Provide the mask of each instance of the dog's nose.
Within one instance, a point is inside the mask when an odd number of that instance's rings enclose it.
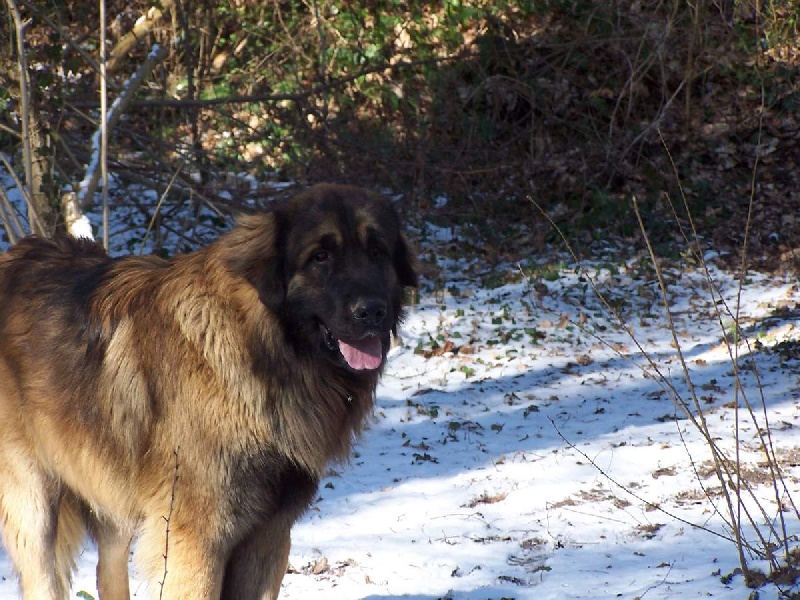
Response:
[[[387,315],[387,304],[385,300],[375,297],[363,297],[358,299],[351,304],[351,313],[354,319],[361,324],[367,326],[378,326],[382,325]]]

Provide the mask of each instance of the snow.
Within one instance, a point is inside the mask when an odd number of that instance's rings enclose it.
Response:
[[[720,486],[712,471],[708,443],[672,397],[686,398],[693,419],[702,416],[720,448],[733,460],[736,450],[765,514],[754,512],[760,532],[773,542],[767,527],[779,515],[775,490],[768,484],[759,434],[770,423],[770,442],[781,464],[788,493],[798,495],[800,353],[792,351],[800,336],[793,319],[800,293],[795,278],[749,274],[743,282],[720,266],[664,269],[679,345],[699,398],[693,404],[661,303],[661,293],[646,260],[622,260],[611,254],[582,265],[556,253],[520,264],[493,266],[447,251],[458,244],[459,231],[422,226],[411,233],[420,244],[427,278],[404,324],[378,390],[376,411],[349,464],[332,466],[310,511],[295,525],[289,569],[280,598],[451,600],[745,598],[752,592],[744,584]],[[90,544],[81,556],[73,590],[97,596],[94,580],[95,551]],[[0,600],[17,598],[17,585],[7,557],[0,553]],[[724,339],[731,336],[738,297],[739,328],[748,341],[730,349]],[[770,584],[758,590],[762,600],[798,589]],[[795,511],[783,510],[789,535],[795,540],[800,527]],[[134,597],[147,597],[144,586],[134,577],[131,588]],[[756,532],[746,524],[742,532],[758,548]],[[769,568],[749,552],[752,567]],[[782,506],[788,505],[785,490],[778,490]],[[746,499],[747,509],[755,510],[755,499]],[[744,397],[755,407],[746,411]]]

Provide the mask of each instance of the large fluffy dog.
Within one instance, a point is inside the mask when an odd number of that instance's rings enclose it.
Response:
[[[166,261],[155,257],[110,259],[95,243],[70,239],[25,239],[0,258],[0,506],[4,544],[18,571],[25,599],[66,599],[74,560],[86,532],[95,538],[99,551],[98,586],[102,600],[128,599],[128,555],[132,538],[136,560],[155,597],[170,599],[272,599],[277,597],[288,559],[291,526],[312,502],[326,463],[345,458],[371,406],[393,330],[402,316],[403,287],[416,285],[414,265],[391,204],[350,186],[318,186],[263,213],[240,218],[235,228],[204,249]]]

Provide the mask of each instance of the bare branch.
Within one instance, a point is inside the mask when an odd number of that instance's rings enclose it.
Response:
[[[16,214],[16,211],[5,190],[0,186],[0,219],[6,232],[9,242],[13,244],[26,234],[25,233]]]
[[[43,231],[43,226],[36,209],[33,203],[29,189],[19,179],[11,164],[9,157],[4,153],[0,152],[0,160],[6,168],[9,174],[22,195],[28,211],[28,215],[32,222],[28,224],[32,233],[38,231]],[[20,225],[20,231],[25,231]],[[16,219],[16,213],[13,213],[15,217]]]
[[[140,245],[139,253],[140,255],[144,252],[145,245],[152,230],[158,216],[162,205],[169,192],[182,169],[183,165],[181,165],[173,175],[167,187],[160,196],[152,217],[149,222],[146,230]]]
[[[156,45],[134,75],[128,81],[121,94],[112,104],[104,125],[108,135],[113,130],[130,103],[134,94],[155,66],[159,62],[167,55],[166,47]],[[99,159],[103,125],[101,125],[92,137],[92,149],[90,162],[87,166],[85,177],[80,183],[77,191],[81,207],[85,209],[90,206],[100,178]]]
[[[233,104],[270,103],[304,100],[327,91],[350,83],[368,75],[381,72],[415,68],[427,65],[437,65],[464,60],[478,56],[473,52],[463,52],[449,56],[418,61],[400,61],[391,64],[383,63],[367,67],[357,72],[333,79],[328,78],[326,82],[315,85],[303,91],[292,93],[273,94],[271,93],[244,95],[235,95],[213,98],[162,98],[144,99],[131,102],[130,106],[139,107],[173,107],[177,108],[200,107],[208,107]],[[99,105],[95,102],[72,102],[72,106],[83,108],[95,108]]]

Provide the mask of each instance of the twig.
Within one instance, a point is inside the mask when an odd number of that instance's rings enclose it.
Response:
[[[31,233],[38,231],[43,231],[44,229],[30,195],[30,190],[24,186],[18,177],[11,164],[9,157],[4,153],[0,151],[0,160],[5,166],[7,171],[13,180],[16,186],[20,191],[27,206],[29,218],[29,228]],[[20,231],[24,231],[24,228],[20,227]]]
[[[4,188],[0,185],[0,216],[9,241],[12,244],[16,243],[25,233],[21,226],[17,217],[15,209],[8,196]]]
[[[707,444],[714,444],[713,440],[710,435],[703,431],[681,397],[680,393],[670,379],[662,373],[655,361],[650,355],[640,344],[617,311],[609,305],[601,291],[597,287],[593,277],[581,266],[581,261],[570,248],[569,253],[578,264],[582,275],[589,284],[596,296],[617,321],[617,325],[628,335],[646,361],[647,365],[641,364],[615,346],[596,332],[589,329],[584,324],[572,319],[568,319],[569,324],[574,327],[614,353],[618,358],[640,371],[643,376],[651,380],[672,400],[674,405],[681,410],[694,427],[699,430]],[[690,461],[702,491],[711,502],[715,514],[721,518],[723,522],[729,529],[733,530],[734,526],[728,519],[717,507],[697,471],[694,459],[689,455]],[[686,444],[679,427],[678,431],[685,448]],[[562,241],[569,247],[568,241],[562,237]],[[556,226],[556,230],[563,236],[562,232]]]
[[[400,61],[393,63],[383,62],[335,79],[329,79],[325,82],[311,87],[303,91],[294,93],[239,95],[234,95],[214,98],[154,99],[143,99],[130,102],[130,106],[139,108],[144,107],[170,107],[174,108],[207,107],[231,104],[240,104],[275,103],[283,101],[302,101],[331,89],[345,85],[371,74],[387,71],[395,71],[405,69],[411,69],[423,66],[434,66],[447,63],[452,63],[476,57],[478,53],[467,51],[447,56],[415,61]],[[72,106],[87,108],[97,108],[97,102],[72,102]]]
[[[639,600],[645,597],[647,593],[664,585],[666,582],[674,566],[674,562],[671,562],[666,572],[660,582],[653,584],[646,588],[644,592],[638,596]]]
[[[761,104],[759,112],[756,152],[751,175],[750,192],[748,202],[748,209],[742,246],[738,289],[737,294],[735,323],[739,324],[739,312],[745,276],[747,272],[748,244],[756,194],[757,173],[760,162],[760,154],[763,131],[763,120],[766,107],[765,91],[762,81],[761,92]],[[766,435],[766,440],[761,432],[761,428],[756,427],[759,434],[762,447],[766,455],[771,472],[782,533],[781,537],[786,561],[790,562],[787,530],[783,513],[780,509],[781,504],[780,493],[778,487],[778,476],[783,483],[784,489],[787,487],[781,475],[776,476],[776,458],[773,446],[765,400],[762,392],[762,404]],[[747,405],[754,423],[757,421],[748,401]],[[739,329],[737,325],[734,330],[734,341],[737,341]],[[756,377],[759,377],[757,369],[755,371]],[[737,343],[734,348],[739,348]],[[759,384],[759,389],[763,388]]]
[[[755,361],[751,361],[757,389],[760,396],[764,427],[760,427],[753,407],[747,396],[740,372],[738,350],[741,343],[745,344],[751,357],[753,352],[748,339],[739,337],[741,296],[747,269],[747,245],[755,200],[756,176],[760,155],[756,154],[751,179],[750,194],[735,306],[732,311],[714,283],[704,256],[700,250],[700,240],[674,159],[659,129],[659,136],[677,180],[685,214],[692,231],[692,241],[683,229],[671,199],[666,196],[681,234],[703,270],[708,292],[711,296],[716,317],[720,327],[732,367],[734,381],[736,469],[736,478],[732,485],[736,488],[738,510],[746,509],[742,503],[742,484],[759,509],[766,524],[772,521],[742,474],[739,450],[739,394],[755,426],[757,435],[769,469],[777,507],[781,505],[781,489],[797,515],[798,510],[779,465],[774,448],[761,377]],[[780,509],[778,515],[781,531],[771,526],[771,531],[782,543],[786,561],[789,562],[788,534],[784,514]],[[765,551],[775,567],[769,544],[761,535],[757,525],[748,514],[753,529],[760,538]],[[734,323],[733,340],[729,337],[723,322],[721,306]],[[757,150],[760,146],[765,102],[764,91],[762,86],[762,102],[759,122]],[[726,475],[732,480],[731,475],[726,467]]]
[[[634,492],[628,487],[620,483],[610,475],[582,450],[564,436],[552,418],[547,417],[557,434],[569,448],[579,454],[603,477],[629,495],[649,508],[660,512],[673,519],[690,527],[701,530],[714,535],[727,541],[733,542],[733,539],[719,532],[698,524],[694,523],[666,510],[659,505],[649,501]]]
[[[184,165],[181,165],[173,175],[166,188],[159,198],[159,200],[155,209],[153,215],[148,224],[148,226],[140,245],[139,254],[142,255],[146,243],[164,200],[172,187],[174,182],[180,173]]]
[[[166,524],[165,535],[165,551],[163,556],[164,560],[164,573],[160,585],[159,600],[162,600],[165,583],[168,572],[169,539],[171,519],[173,514],[178,474],[179,462],[178,457],[179,448],[173,451],[175,463],[171,492],[170,505],[168,515],[164,519]]]
[[[100,84],[101,118],[100,129],[101,133],[100,154],[101,179],[103,183],[102,200],[103,247],[108,251],[109,247],[109,201],[108,156],[108,122],[107,101],[108,97],[107,86],[106,41],[106,5],[105,0],[100,0]]]
[[[319,52],[319,76],[322,84],[328,83],[328,68],[327,53],[326,34],[324,25],[317,0],[312,0],[312,9],[320,45]],[[329,107],[327,89],[322,91],[322,122],[324,127],[327,127],[328,111]]]
[[[631,328],[619,312],[608,301],[604,295],[598,288],[593,278],[583,267],[580,260],[561,229],[535,200],[529,196],[528,200],[540,211],[557,233],[566,247],[568,252],[578,264],[580,271],[586,278],[593,292],[603,306],[614,318],[618,325],[625,333],[648,363],[653,373],[648,372],[645,368],[633,361],[646,375],[652,377],[672,399],[675,404],[681,409],[688,420],[703,433],[703,431],[691,409],[682,399],[680,393],[667,376],[662,373],[648,352],[641,344]],[[704,436],[709,443],[714,443],[706,432]]]
[[[732,532],[736,539],[736,545],[743,570],[747,570],[747,562],[743,552],[744,548],[741,527],[741,521],[734,509],[733,503],[726,484],[730,477],[723,476],[722,470],[726,463],[717,446],[713,441],[694,386],[677,333],[677,329],[673,319],[668,296],[666,283],[663,277],[660,265],[650,240],[640,212],[637,199],[633,196],[633,208],[655,271],[662,297],[662,304],[668,321],[668,325],[685,380],[697,414],[700,431],[708,441],[709,447],[712,452],[715,473],[722,487],[724,496],[733,525]],[[741,508],[741,496],[737,495],[737,507]]]

